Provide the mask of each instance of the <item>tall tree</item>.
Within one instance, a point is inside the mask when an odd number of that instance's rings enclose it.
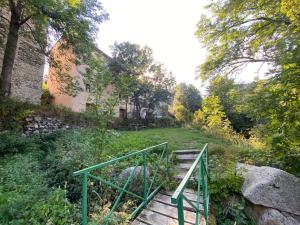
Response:
[[[111,67],[113,71],[117,74],[121,73],[125,73],[129,76],[139,76],[144,74],[148,70],[150,66],[153,62],[153,54],[150,48],[146,46],[142,47],[137,44],[133,44],[129,42],[116,43],[117,42],[111,47],[112,51],[112,59],[110,67]]]
[[[236,84],[234,80],[227,77],[221,76],[217,76],[211,80],[209,84],[208,91],[209,95],[213,95],[219,97],[220,103],[223,107],[227,117],[235,131],[244,133],[244,134],[248,135],[248,131],[253,127],[253,123],[251,120],[250,116],[245,113],[241,111],[241,107],[245,102],[245,95],[247,94],[250,85],[246,84]]]
[[[219,0],[209,5],[208,8],[211,14],[210,17],[203,15],[198,24],[198,28],[196,34],[203,44],[208,50],[209,54],[204,63],[199,67],[201,77],[207,79],[219,74],[220,72],[228,74],[238,71],[249,63],[268,63],[275,68],[280,64],[281,67],[287,63],[295,63],[299,65],[300,49],[299,45],[300,41],[299,17],[294,16],[293,11],[286,11],[286,7],[282,7],[282,2],[290,3],[295,1],[294,7],[299,7],[299,1],[288,0],[284,1],[278,0],[263,0],[259,1],[255,0],[243,0],[239,1],[231,0]],[[295,18],[298,22],[294,22]]]
[[[0,79],[0,95],[9,96],[10,92],[12,71],[15,59],[20,30],[24,30],[29,33],[36,43],[40,45],[41,51],[45,51],[47,43],[46,34],[47,27],[52,36],[61,37],[65,42],[65,47],[72,47],[76,52],[87,53],[92,51],[86,50],[92,47],[93,40],[97,31],[97,25],[108,18],[101,4],[98,0],[1,0],[0,4],[2,9],[10,12],[10,17],[9,19],[2,15],[1,18],[9,21],[9,25],[3,60],[2,69]]]
[[[176,86],[173,104],[173,110],[175,114],[175,117],[181,121],[188,122],[192,119],[192,116],[194,112],[201,108],[202,97],[201,97],[200,93],[197,88],[192,85],[188,85],[184,83],[180,83],[180,84]]]
[[[249,93],[245,102],[248,110],[247,113],[263,127],[262,133],[265,138],[270,141],[275,149],[280,149],[281,153],[280,157],[285,158],[287,163],[292,161],[291,156],[298,160],[299,166],[299,155],[300,145],[299,141],[300,117],[300,75],[300,18],[299,13],[300,5],[300,1],[296,0],[219,0],[209,5],[210,16],[203,16],[198,24],[196,35],[207,49],[209,54],[204,63],[199,66],[200,75],[204,80],[211,79],[220,74],[230,75],[238,72],[243,68],[250,63],[268,63],[269,67],[268,76],[266,80],[257,83],[255,88]]]

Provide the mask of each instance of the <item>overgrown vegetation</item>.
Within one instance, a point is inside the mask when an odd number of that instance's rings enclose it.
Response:
[[[71,174],[77,170],[129,152],[145,148],[168,140],[170,150],[192,148],[200,148],[205,143],[210,142],[211,168],[218,168],[212,171],[214,175],[211,183],[212,193],[212,199],[220,200],[227,197],[234,192],[238,192],[238,186],[240,182],[225,174],[234,174],[234,161],[245,155],[244,153],[250,151],[251,147],[243,145],[238,146],[223,138],[216,138],[214,134],[205,133],[195,129],[183,128],[166,128],[162,129],[149,129],[137,132],[124,131],[116,134],[101,152],[97,136],[97,131],[92,129],[85,129],[67,132],[50,136],[36,136],[29,138],[24,138],[19,135],[1,134],[1,153],[5,153],[1,159],[1,181],[0,212],[3,219],[2,224],[34,224],[44,223],[65,224],[78,223],[80,219],[81,180]],[[90,197],[96,201],[90,202],[95,211],[91,211],[93,218],[98,218],[99,208],[114,200],[115,192],[111,189],[104,188],[95,183],[90,185]],[[134,161],[128,161],[117,166],[119,172],[131,165]],[[228,188],[227,184],[233,186]],[[125,218],[126,214],[120,216]],[[224,169],[229,172],[224,173]],[[107,175],[111,174],[107,170]],[[101,201],[96,193],[101,197]]]

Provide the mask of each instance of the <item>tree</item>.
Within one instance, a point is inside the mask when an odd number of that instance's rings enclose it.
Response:
[[[144,74],[149,68],[153,61],[153,54],[150,48],[146,46],[142,47],[136,44],[128,42],[117,43],[117,42],[111,47],[112,51],[112,60],[110,64],[111,69],[117,74],[124,73],[130,76],[137,77]]]
[[[9,96],[10,92],[12,71],[16,54],[17,44],[21,30],[23,30],[30,34],[32,39],[40,46],[41,51],[45,51],[47,44],[46,33],[47,27],[52,36],[61,37],[64,41],[64,46],[68,48],[70,47],[80,54],[83,59],[85,53],[91,52],[92,44],[96,34],[98,24],[107,19],[108,15],[104,11],[100,2],[96,0],[11,0],[1,0],[0,4],[2,8],[10,12],[9,26],[5,48],[4,52],[3,63],[0,79],[0,95]],[[7,19],[4,15],[1,19]]]
[[[246,112],[252,119],[256,121],[258,127],[262,128],[262,133],[266,141],[272,144],[273,149],[279,150],[283,153],[280,157],[284,158],[286,163],[292,162],[291,155],[295,158],[299,157],[299,148],[300,150],[299,135],[300,87],[300,25],[299,14],[300,2],[296,0],[275,0],[271,1],[267,0],[242,0],[238,1],[234,0],[220,0],[209,5],[210,17],[204,15],[199,22],[196,34],[208,51],[208,56],[203,64],[199,66],[200,75],[202,79],[208,80],[218,75],[230,75],[238,72],[244,67],[250,63],[268,63],[269,67],[268,76],[265,81],[259,81],[254,85],[254,89],[248,93],[245,102]]]
[[[174,76],[164,68],[162,64],[153,64],[149,69],[148,74],[141,77],[140,81],[140,85],[137,91],[134,92],[134,99],[138,106],[143,107],[147,109],[147,116],[150,116],[154,112],[156,108],[160,108],[162,103],[166,104],[170,104],[172,100],[173,96],[174,88],[175,84],[176,84]],[[138,112],[141,109],[139,107]]]
[[[140,109],[139,96],[143,93],[145,87],[141,85],[139,79],[142,75],[148,71],[153,61],[152,51],[148,46],[142,47],[138,45],[128,42],[116,43],[111,47],[112,51],[112,59],[109,64],[110,69],[117,80],[118,89],[120,90],[120,94],[125,101],[126,109],[127,113],[127,106],[130,98],[132,99],[136,109],[135,117],[139,117],[140,113]],[[127,117],[127,115],[124,116]]]
[[[200,94],[197,88],[192,85],[188,85],[184,83],[180,83],[180,84],[176,86],[173,104],[173,109],[176,118],[185,118],[185,122],[189,122],[191,119],[194,112],[201,108],[201,103],[202,99]],[[184,112],[185,117],[181,116],[182,112]]]
[[[143,47],[127,42],[120,43],[115,43],[112,47],[112,59],[109,65],[111,70],[116,78],[118,84],[122,92],[120,92],[127,104],[130,98],[134,105],[135,110],[134,117],[140,119],[140,112],[142,108],[147,108],[147,114],[150,115],[158,105],[160,102],[169,103],[173,95],[173,90],[175,82],[173,75],[166,70],[162,64],[158,63],[153,63],[153,54],[151,49],[147,46]],[[118,78],[122,77],[122,79]]]
[[[104,58],[99,55],[93,55],[87,62],[87,66],[85,76],[85,82],[90,84],[90,93],[88,101],[92,104],[88,112],[92,114],[95,119],[97,132],[98,134],[96,140],[100,147],[100,150],[103,150],[106,145],[111,139],[114,134],[108,128],[109,123],[113,120],[115,107],[118,105],[120,99],[116,88],[113,88],[113,84],[114,82],[112,74],[108,67],[107,62]]]
[[[235,131],[244,133],[245,135],[249,136],[248,132],[254,125],[249,115],[241,111],[241,107],[245,102],[245,96],[249,89],[250,85],[244,84],[236,84],[234,80],[229,78],[226,76],[217,76],[211,80],[208,87],[208,91],[209,95],[213,95],[218,97],[226,115],[232,126]]]
[[[207,127],[219,130],[227,131],[230,127],[230,123],[227,118],[223,108],[221,104],[220,105],[220,100],[218,96],[211,95],[203,100],[202,107],[205,123]],[[199,116],[202,113],[198,113]]]
[[[292,3],[294,0],[289,0],[283,1],[283,7],[281,7],[281,0],[270,1],[266,0],[259,1],[253,0],[243,0],[239,1],[231,0],[221,0],[207,6],[211,13],[211,17],[203,15],[198,24],[196,35],[207,49],[209,54],[205,61],[199,68],[202,79],[208,79],[221,73],[226,74],[237,72],[249,63],[267,63],[275,68],[278,66],[282,69],[284,65],[294,63],[299,66],[299,57],[300,53],[299,49],[300,37],[300,23],[295,23],[293,10],[287,11],[284,3]],[[299,8],[299,2],[296,4]]]

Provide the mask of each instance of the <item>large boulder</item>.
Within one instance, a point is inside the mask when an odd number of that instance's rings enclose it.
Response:
[[[136,170],[135,167],[129,167],[123,170],[120,174],[118,178],[120,185],[124,185],[129,178],[133,171],[134,171],[134,173],[132,179],[129,184],[127,188],[127,190],[137,193],[141,192],[143,190],[144,174],[144,167],[142,166],[138,166],[137,165]],[[150,178],[150,170],[148,169],[146,169],[146,179],[149,186]]]
[[[262,206],[256,205],[249,203],[247,207],[246,208],[246,212],[248,216],[252,218],[256,225],[300,225],[300,217],[283,212],[279,212],[281,211],[275,209]]]
[[[244,177],[245,179],[241,190],[244,197],[252,203],[256,205],[260,205],[279,210],[280,211],[289,213],[300,216],[300,179],[293,175],[279,169],[264,166],[262,167],[253,167],[246,173]]]

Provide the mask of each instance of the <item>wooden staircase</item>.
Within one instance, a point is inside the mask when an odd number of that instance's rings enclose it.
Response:
[[[149,202],[147,206],[132,223],[132,225],[178,225],[178,214],[176,205],[172,204],[171,201],[172,192],[161,191]],[[182,180],[192,165],[200,151],[196,149],[191,149],[189,150],[179,150],[175,151],[177,162],[175,178],[179,181]],[[196,214],[194,208],[185,200],[183,201],[184,213],[184,224],[195,224]],[[183,193],[192,203],[196,204],[197,194],[194,190],[190,189],[185,189]],[[206,224],[204,219],[201,215],[199,218],[199,225]],[[204,199],[200,198],[200,210],[203,209],[203,200]],[[191,180],[196,178],[192,177],[191,176]]]

